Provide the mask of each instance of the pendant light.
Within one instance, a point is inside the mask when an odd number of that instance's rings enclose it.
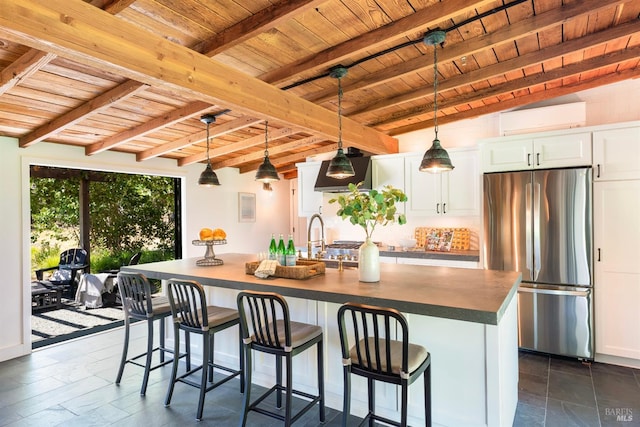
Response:
[[[213,186],[219,186],[220,184],[217,176],[213,170],[211,164],[209,156],[209,127],[211,123],[215,123],[216,116],[212,114],[206,114],[200,117],[201,122],[206,123],[206,143],[207,165],[205,169],[201,174],[198,181],[199,185],[208,187]]]
[[[437,45],[445,41],[445,31],[437,30],[426,34],[424,38],[424,43],[434,47],[434,126],[435,136],[431,148],[427,150],[423,157],[419,170],[433,173],[446,172],[450,171],[454,168],[447,152],[441,145],[438,136],[437,111],[437,92],[438,84],[437,61]]]
[[[341,78],[347,74],[347,68],[340,66],[333,68],[330,72],[330,77],[338,79],[338,148],[336,156],[331,160],[326,173],[326,176],[333,178],[342,179],[350,177],[355,175],[354,169],[352,164],[348,157],[345,156],[342,146],[342,110],[341,106],[343,93],[341,83]]]
[[[255,180],[262,182],[266,184],[281,180],[275,168],[269,159],[268,148],[268,121],[265,121],[265,145],[264,158],[263,162],[259,167],[255,176]]]

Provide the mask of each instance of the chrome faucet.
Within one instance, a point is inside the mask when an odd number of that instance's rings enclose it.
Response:
[[[321,244],[321,252],[325,251],[324,227],[324,222],[319,214],[313,214],[309,220],[308,233],[307,257],[307,259],[312,259],[312,243],[318,242],[318,240],[312,241],[311,238],[311,231],[313,223],[316,218],[320,221],[321,233],[321,240],[319,241]]]

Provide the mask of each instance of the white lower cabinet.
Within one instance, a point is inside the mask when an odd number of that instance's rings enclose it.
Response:
[[[596,330],[595,337],[597,358],[599,354],[634,359],[640,363],[640,244],[640,227],[638,221],[640,209],[640,179],[630,181],[594,182],[594,268],[595,276],[594,285]]]

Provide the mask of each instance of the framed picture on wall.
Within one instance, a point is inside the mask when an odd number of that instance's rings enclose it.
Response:
[[[256,197],[255,193],[247,193],[239,192],[239,202],[238,212],[239,216],[238,218],[239,222],[255,222],[256,218]]]

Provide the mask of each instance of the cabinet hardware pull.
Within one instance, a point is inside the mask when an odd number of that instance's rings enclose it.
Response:
[[[600,178],[600,164],[597,164],[597,178]]]
[[[602,249],[598,248],[598,260],[596,261],[600,262],[601,260],[601,250]]]
[[[537,153],[536,156],[537,166],[540,166],[540,153]]]
[[[440,209],[439,211],[440,203],[437,203],[436,208],[437,215],[438,214],[440,214]]]
[[[531,153],[528,153],[527,156],[527,166],[531,166]]]
[[[443,214],[446,214],[446,203],[443,203]]]

